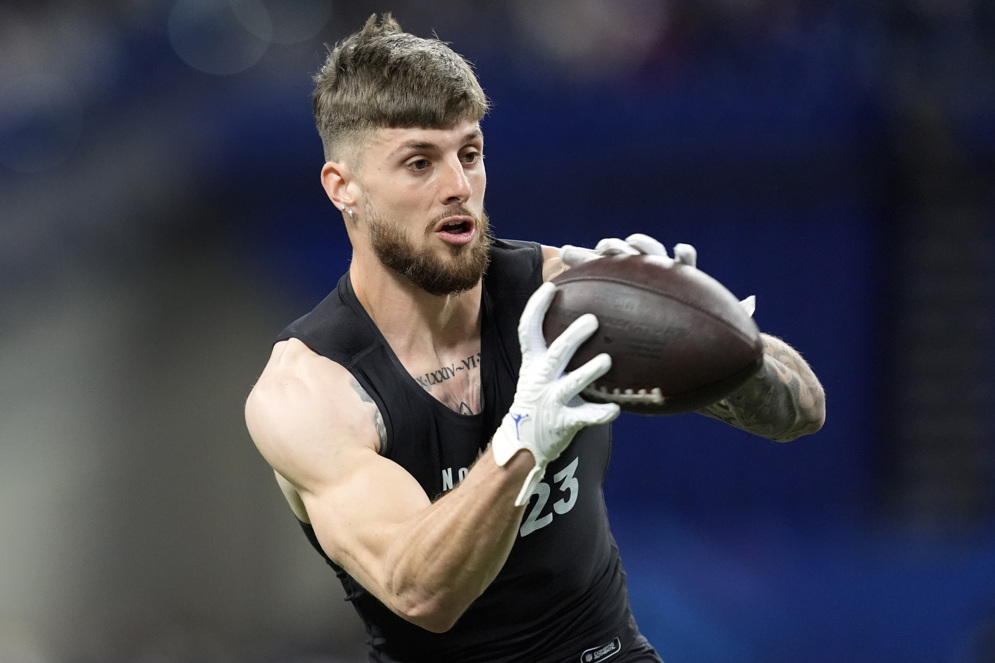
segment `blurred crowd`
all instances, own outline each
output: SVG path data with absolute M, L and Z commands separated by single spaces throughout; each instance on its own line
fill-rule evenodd
M 242 427 L 240 408 L 273 334 L 329 285 L 347 259 L 338 230 L 302 218 L 326 214 L 317 178 L 320 145 L 310 120 L 310 80 L 326 47 L 388 7 L 407 31 L 438 36 L 475 62 L 496 105 L 486 129 L 503 139 L 487 157 L 511 190 L 540 189 L 513 200 L 494 177 L 494 210 L 547 206 L 553 157 L 567 160 L 560 215 L 591 215 L 574 227 L 550 221 L 541 240 L 580 243 L 606 234 L 598 203 L 634 217 L 657 205 L 731 215 L 746 201 L 762 209 L 819 207 L 810 217 L 769 222 L 786 246 L 835 237 L 824 222 L 842 206 L 839 243 L 804 247 L 824 281 L 842 286 L 818 310 L 800 305 L 798 336 L 832 333 L 829 311 L 842 311 L 855 357 L 871 359 L 852 385 L 834 380 L 849 368 L 832 345 L 813 349 L 813 365 L 828 376 L 829 424 L 823 438 L 853 450 L 854 486 L 866 472 L 871 498 L 931 527 L 954 521 L 990 527 L 995 511 L 991 360 L 995 260 L 991 259 L 995 158 L 995 4 L 984 0 L 506 0 L 373 3 L 320 0 L 9 0 L 0 5 L 0 506 L 0 570 L 0 660 L 35 662 L 158 661 L 332 661 L 330 651 L 352 661 L 361 637 L 333 579 L 302 541 Z M 983 660 L 995 599 L 980 582 L 979 596 L 950 661 Z M 643 189 L 620 178 L 643 164 L 661 177 Z M 730 241 L 750 246 L 754 232 L 731 223 Z M 798 288 L 803 280 L 777 275 L 773 290 Z M 599 201 L 590 185 L 606 177 L 614 188 Z M 776 315 L 776 299 L 760 297 L 760 315 Z M 517 233 L 533 226 L 506 221 L 498 229 Z M 508 164 L 532 161 L 535 170 L 516 174 Z M 850 270 L 881 281 L 846 281 Z M 838 306 L 852 291 L 868 299 Z M 688 177 L 689 163 L 702 168 L 700 180 Z M 964 352 L 934 353 L 937 342 Z M 888 660 L 872 653 L 847 660 Z M 727 207 L 714 212 L 719 190 Z M 823 253 L 842 246 L 838 261 Z

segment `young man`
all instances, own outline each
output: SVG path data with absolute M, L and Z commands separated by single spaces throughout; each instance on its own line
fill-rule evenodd
M 643 235 L 602 242 L 595 251 L 567 247 L 563 250 L 490 238 L 485 211 L 482 120 L 489 103 L 466 62 L 440 41 L 406 35 L 388 14 L 335 46 L 315 81 L 314 112 L 326 152 L 321 184 L 342 215 L 354 251 L 348 271 L 325 301 L 280 334 L 268 364 L 246 403 L 247 426 L 311 541 L 335 569 L 370 635 L 370 661 L 550 662 L 592 660 L 661 661 L 638 630 L 629 609 L 624 573 L 608 525 L 602 490 L 616 405 L 586 403 L 577 395 L 611 366 L 606 354 L 567 374 L 563 369 L 576 348 L 597 329 L 594 316 L 584 316 L 547 348 L 541 333 L 542 318 L 556 288 L 547 280 L 572 264 L 614 252 L 666 254 L 661 244 Z M 752 383 L 706 413 L 775 439 L 787 440 L 819 429 L 824 415 L 821 386 L 797 352 L 767 336 L 766 366 Z M 694 249 L 680 244 L 677 259 L 694 262 Z

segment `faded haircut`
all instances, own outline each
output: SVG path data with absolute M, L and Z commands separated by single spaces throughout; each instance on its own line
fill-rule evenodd
M 350 148 L 355 148 L 375 129 L 417 127 L 446 130 L 463 121 L 480 121 L 489 109 L 489 102 L 467 61 L 437 38 L 425 39 L 404 32 L 389 12 L 378 19 L 376 14 L 370 16 L 362 29 L 330 48 L 324 64 L 314 78 L 315 88 L 312 95 L 312 105 L 317 128 L 323 143 L 325 160 L 340 160 Z

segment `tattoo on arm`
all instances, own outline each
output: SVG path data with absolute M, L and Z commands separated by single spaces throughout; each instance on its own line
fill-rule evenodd
M 758 373 L 745 385 L 728 397 L 702 410 L 702 414 L 715 418 L 752 433 L 777 441 L 786 442 L 817 431 L 822 425 L 825 415 L 825 399 L 822 387 L 808 365 L 796 351 L 779 339 L 763 334 L 765 346 L 764 364 Z
M 380 410 L 373 399 L 354 377 L 351 380 L 351 386 L 363 402 L 371 405 L 373 410 L 372 417 L 381 447 L 386 443 L 387 439 L 386 428 Z

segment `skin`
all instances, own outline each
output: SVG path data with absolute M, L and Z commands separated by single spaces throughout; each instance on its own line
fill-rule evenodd
M 777 442 L 787 442 L 819 431 L 825 422 L 825 393 L 817 377 L 799 353 L 781 339 L 762 333 L 761 338 L 764 344 L 764 364 L 755 376 L 745 385 L 724 399 L 698 412 L 717 419 L 748 432 Z M 544 248 L 546 260 L 544 264 L 544 278 L 548 280 L 569 269 L 560 259 L 558 250 Z
M 297 339 L 277 343 L 246 404 L 246 420 L 251 437 L 276 474 L 279 483 L 298 518 L 311 524 L 325 553 L 399 616 L 433 632 L 447 631 L 499 573 L 515 541 L 525 507 L 514 507 L 514 499 L 535 462 L 529 451 L 519 451 L 505 466 L 498 466 L 488 448 L 459 485 L 434 502 L 404 469 L 378 454 L 385 435 L 384 423 L 373 401 L 345 368 L 313 352 Z M 483 138 L 477 122 L 463 122 L 449 129 L 389 128 L 376 131 L 355 155 L 324 164 L 320 179 L 328 196 L 338 209 L 351 208 L 354 215 L 342 214 L 353 249 L 350 273 L 356 294 L 409 374 L 441 402 L 458 412 L 472 413 L 480 410 L 480 282 L 461 294 L 434 296 L 383 266 L 371 250 L 364 211 L 373 205 L 380 216 L 396 223 L 412 246 L 429 251 L 440 260 L 450 259 L 452 239 L 438 231 L 440 219 L 459 206 L 471 214 L 461 222 L 482 218 L 486 175 L 482 160 Z M 752 432 L 774 431 L 774 440 L 811 432 L 821 426 L 822 389 L 802 359 L 784 343 L 770 341 L 763 376 L 709 414 Z M 547 281 L 565 268 L 556 250 L 545 246 L 543 274 Z M 445 379 L 441 368 L 461 366 Z
M 529 451 L 520 451 L 501 468 L 488 450 L 455 489 L 433 503 L 413 478 L 395 463 L 378 455 L 384 429 L 378 411 L 347 370 L 292 339 L 278 344 L 246 404 L 246 422 L 257 447 L 275 470 L 285 493 L 300 517 L 312 524 L 323 550 L 396 614 L 436 633 L 448 630 L 500 571 L 516 538 L 524 508 L 512 504 L 534 461 Z M 321 182 L 334 205 L 353 209 L 355 218 L 342 215 L 354 250 L 350 272 L 355 292 L 408 372 L 415 378 L 480 354 L 480 284 L 459 295 L 432 296 L 382 266 L 371 249 L 363 216 L 364 205 L 373 202 L 382 217 L 395 220 L 414 246 L 430 250 L 445 260 L 451 250 L 446 238 L 435 231 L 435 219 L 459 204 L 479 218 L 482 214 L 486 176 L 481 158 L 483 140 L 477 122 L 466 122 L 450 129 L 384 129 L 376 132 L 357 160 L 325 163 Z M 479 366 L 466 371 L 467 379 L 443 382 L 432 393 L 440 400 L 479 408 Z
M 764 345 L 764 364 L 760 371 L 745 385 L 728 397 L 701 411 L 705 415 L 715 418 L 752 433 L 779 442 L 787 442 L 818 431 L 825 422 L 825 397 L 823 389 L 814 373 L 798 352 L 776 337 L 762 334 Z

